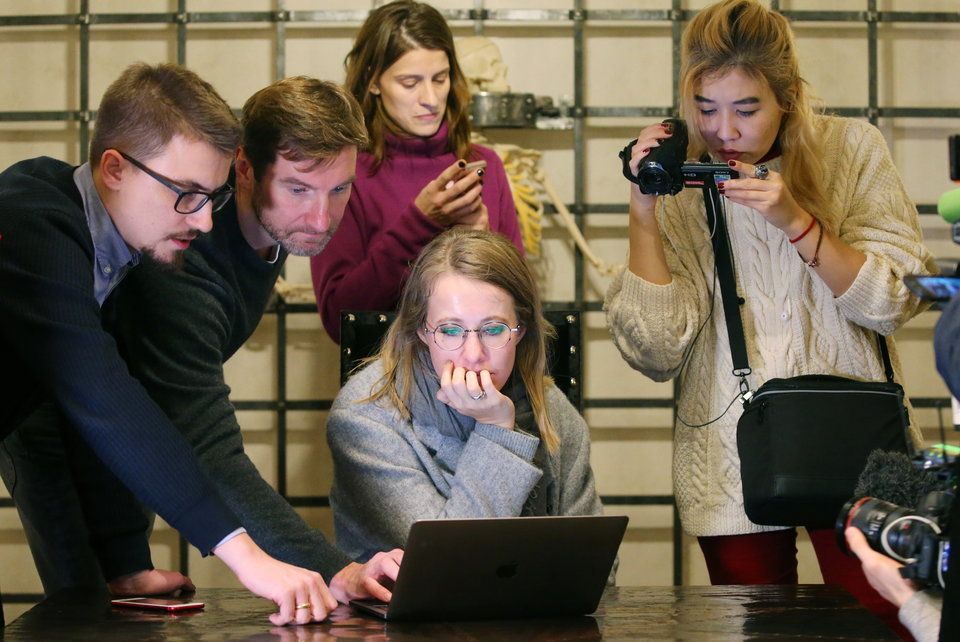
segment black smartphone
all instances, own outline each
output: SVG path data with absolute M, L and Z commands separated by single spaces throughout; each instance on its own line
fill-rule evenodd
M 137 597 L 130 598 L 120 598 L 111 600 L 111 604 L 118 607 L 131 608 L 147 610 L 160 610 L 170 612 L 186 611 L 204 609 L 205 603 L 184 598 Z
M 949 152 L 950 178 L 954 181 L 960 181 L 960 135 L 952 135 L 948 138 Z
M 911 291 L 923 300 L 942 302 L 948 301 L 955 295 L 960 292 L 960 277 L 955 276 L 929 275 L 907 275 L 903 277 L 904 282 Z

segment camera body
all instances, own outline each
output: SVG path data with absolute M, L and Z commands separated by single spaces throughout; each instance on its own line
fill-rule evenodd
M 950 548 L 946 528 L 949 508 L 953 500 L 952 491 L 933 491 L 925 496 L 915 511 L 876 498 L 866 497 L 851 499 L 842 508 L 836 522 L 837 537 L 844 552 L 849 553 L 843 533 L 846 528 L 854 527 L 861 531 L 872 549 L 904 564 L 901 574 L 904 578 L 913 580 L 921 586 L 944 585 Z
M 631 172 L 629 165 L 631 151 L 637 140 L 631 141 L 619 154 L 623 167 L 623 173 L 626 178 L 639 186 L 640 191 L 645 194 L 664 195 L 675 195 L 685 187 L 714 187 L 721 182 L 739 177 L 738 173 L 725 164 L 690 162 L 685 161 L 688 144 L 688 134 L 685 122 L 680 119 L 671 118 L 663 121 L 672 125 L 673 135 L 663 140 L 660 146 L 652 148 L 647 157 L 641 162 L 636 175 Z
M 872 453 L 855 489 L 857 495 L 843 506 L 835 523 L 837 540 L 842 550 L 849 555 L 844 534 L 845 528 L 854 527 L 861 531 L 872 549 L 904 564 L 900 574 L 922 586 L 943 585 L 950 550 L 948 528 L 951 507 L 957 487 L 956 468 L 957 448 L 941 444 L 922 450 L 910 459 L 904 454 L 879 451 Z M 907 508 L 893 502 L 916 503 L 916 508 Z M 892 499 L 888 501 L 869 496 L 873 494 Z

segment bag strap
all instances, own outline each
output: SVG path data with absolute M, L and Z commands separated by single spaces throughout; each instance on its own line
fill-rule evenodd
M 741 379 L 741 389 L 743 393 L 749 390 L 745 377 L 751 373 L 746 349 L 744 332 L 739 306 L 745 301 L 737 294 L 734 267 L 725 219 L 721 212 L 721 203 L 719 193 L 714 186 L 704 186 L 702 190 L 706 207 L 708 223 L 712 232 L 711 237 L 715 258 L 715 263 L 733 363 L 733 374 Z
M 732 256 L 725 218 L 721 213 L 721 203 L 719 193 L 716 188 L 704 186 L 702 190 L 706 207 L 707 219 L 712 231 L 712 241 L 726 324 L 734 369 L 733 374 L 741 379 L 741 392 L 745 394 L 750 391 L 745 377 L 751 373 L 746 350 L 743 326 L 739 307 L 745 300 L 737 294 Z M 886 338 L 878 332 L 875 332 L 884 368 L 885 377 L 889 383 L 895 383 L 893 370 Z

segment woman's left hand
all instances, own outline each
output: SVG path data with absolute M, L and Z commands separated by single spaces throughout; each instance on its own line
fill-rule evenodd
M 440 389 L 437 394 L 437 399 L 462 414 L 473 418 L 479 422 L 498 426 L 510 430 L 514 429 L 515 415 L 515 408 L 511 399 L 500 393 L 493 382 L 490 374 L 486 369 L 478 372 L 454 366 L 453 362 L 446 362 L 440 378 Z
M 737 161 L 729 161 L 729 166 L 740 174 L 740 178 L 726 181 L 722 184 L 721 193 L 733 202 L 755 209 L 772 225 L 786 234 L 790 238 L 794 238 L 805 230 L 810 224 L 812 215 L 804 210 L 795 200 L 780 173 L 769 170 L 765 179 L 756 178 L 757 166 Z
M 469 229 L 490 231 L 488 211 L 485 205 L 481 202 L 480 207 L 476 209 L 473 213 L 460 217 L 452 227 L 465 227 Z

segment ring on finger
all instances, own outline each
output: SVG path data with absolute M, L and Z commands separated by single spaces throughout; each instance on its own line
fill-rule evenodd
M 301 609 L 306 609 L 311 607 L 313 605 L 309 602 L 305 602 L 303 603 L 297 604 L 295 608 L 298 610 Z
M 486 397 L 486 392 L 482 390 L 479 394 L 475 395 L 470 395 L 472 399 L 476 400 L 480 400 Z
M 761 180 L 766 180 L 769 175 L 769 168 L 764 164 L 760 164 L 755 167 L 754 178 Z

